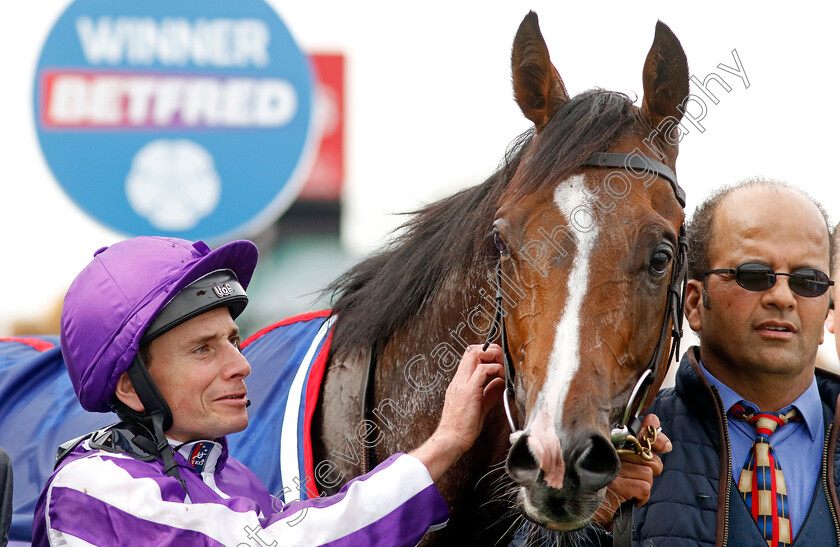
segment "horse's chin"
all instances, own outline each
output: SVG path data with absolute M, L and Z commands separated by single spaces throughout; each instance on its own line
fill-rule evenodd
M 553 531 L 568 532 L 578 530 L 588 525 L 603 500 L 606 489 L 602 489 L 591 494 L 582 494 L 578 492 L 569 492 L 564 489 L 556 489 L 543 485 L 520 486 L 517 498 L 521 513 L 530 521 L 542 527 Z

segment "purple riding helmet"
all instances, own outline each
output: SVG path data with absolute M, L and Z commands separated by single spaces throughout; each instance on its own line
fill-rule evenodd
M 139 355 L 139 347 L 184 322 L 207 311 L 226 305 L 234 319 L 242 312 L 248 301 L 245 291 L 251 279 L 258 257 L 256 246 L 251 241 L 235 241 L 212 251 L 203 241 L 194 242 L 173 238 L 140 236 L 97 250 L 93 259 L 73 281 L 65 297 L 61 320 L 61 350 L 76 394 L 83 408 L 93 412 L 117 411 L 121 419 L 139 423 L 151 431 L 158 452 L 163 458 L 168 472 L 177 475 L 171 455 L 163 432 L 172 426 L 172 414 L 166 402 L 157 389 Z M 119 377 L 126 371 L 147 412 L 138 414 L 116 399 L 115 392 Z

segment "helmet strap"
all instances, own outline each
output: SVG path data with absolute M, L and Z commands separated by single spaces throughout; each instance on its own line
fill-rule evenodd
M 154 382 L 138 351 L 134 360 L 127 370 L 128 375 L 133 387 L 145 409 L 145 412 L 137 412 L 120 401 L 114 407 L 121 419 L 135 422 L 143 425 L 152 430 L 155 451 L 163 460 L 165 474 L 177 479 L 187 494 L 188 492 L 185 482 L 180 475 L 170 447 L 164 432 L 173 426 L 173 418 L 170 408 Z
M 163 460 L 165 474 L 178 480 L 184 491 L 188 494 L 187 487 L 184 480 L 180 475 L 170 447 L 164 433 L 163 425 L 164 417 L 161 412 L 156 411 L 151 414 L 152 425 L 155 437 L 156 450 Z
M 145 413 L 132 412 L 131 418 L 151 426 L 147 419 L 155 413 L 159 413 L 162 419 L 162 427 L 164 431 L 172 427 L 173 417 L 170 409 L 165 399 L 155 384 L 138 351 L 132 363 L 127 370 L 128 376 L 137 395 L 145 409 Z

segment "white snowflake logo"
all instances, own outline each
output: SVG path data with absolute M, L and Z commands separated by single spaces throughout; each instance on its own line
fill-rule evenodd
M 195 227 L 199 221 L 214 211 L 219 203 L 221 191 L 221 182 L 212 157 L 206 149 L 192 141 L 182 139 L 176 140 L 157 139 L 149 143 L 139 150 L 132 161 L 131 169 L 126 179 L 126 193 L 129 204 L 139 215 L 147 219 L 157 229 L 171 231 L 183 231 Z

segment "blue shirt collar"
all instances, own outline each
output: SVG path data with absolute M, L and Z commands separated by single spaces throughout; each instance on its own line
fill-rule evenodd
M 805 392 L 790 405 L 781 410 L 785 411 L 791 407 L 796 407 L 807 428 L 812 441 L 816 439 L 818 426 L 821 422 L 822 411 L 822 405 L 817 386 L 816 377 L 814 377 Z M 732 406 L 741 401 L 746 399 L 716 378 L 705 368 L 700 359 L 697 360 L 701 370 L 709 384 L 717 388 L 722 400 L 724 407 L 728 413 Z M 747 400 L 755 407 L 759 406 Z

